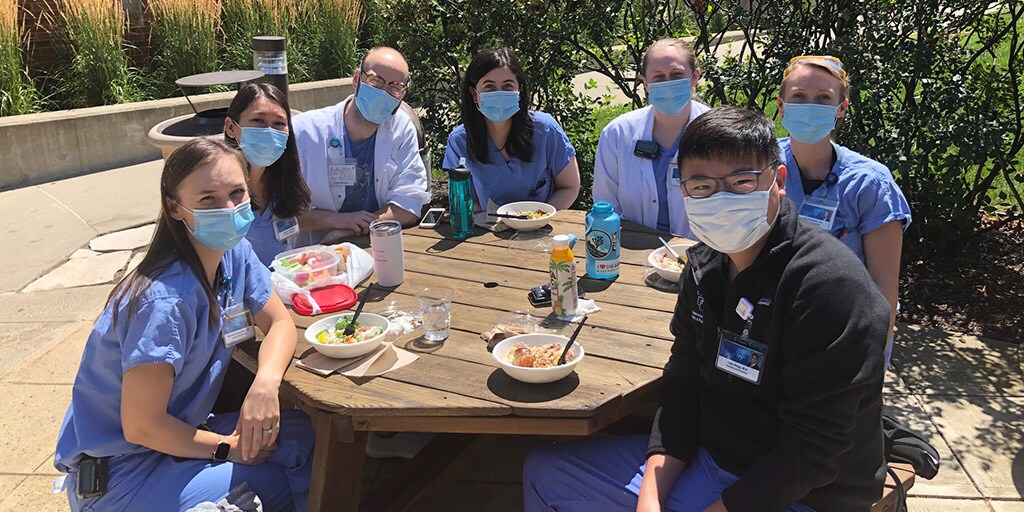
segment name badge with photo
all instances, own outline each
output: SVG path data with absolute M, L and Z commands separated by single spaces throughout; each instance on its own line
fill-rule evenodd
M 670 161 L 668 169 L 668 177 L 670 185 L 678 186 L 681 184 L 681 180 L 680 169 L 677 163 L 679 158 L 677 158 Z
M 280 218 L 273 216 L 272 223 L 275 236 L 278 241 L 284 241 L 300 232 L 298 221 L 296 217 Z
M 821 227 L 827 231 L 831 231 L 835 218 L 836 211 L 838 207 L 838 201 L 811 196 L 806 196 L 800 210 L 799 215 L 809 221 Z
M 339 163 L 332 162 L 328 166 L 329 185 L 351 186 L 356 184 L 357 180 L 357 160 L 352 158 L 345 158 Z
M 254 323 L 251 311 L 242 304 L 235 304 L 224 309 L 224 321 L 222 331 L 225 345 L 228 349 L 244 341 L 251 339 L 255 337 Z
M 767 345 L 755 341 L 740 335 L 720 329 L 720 344 L 716 364 L 717 368 L 727 373 L 758 385 L 762 377 L 762 370 L 766 361 Z

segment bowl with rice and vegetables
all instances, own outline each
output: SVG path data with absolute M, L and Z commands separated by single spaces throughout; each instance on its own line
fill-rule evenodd
M 391 328 L 390 321 L 386 318 L 380 315 L 365 312 L 360 314 L 355 324 L 354 332 L 350 335 L 345 335 L 345 329 L 351 322 L 353 313 L 345 313 L 324 318 L 310 325 L 305 331 L 305 340 L 319 352 L 328 357 L 342 359 L 358 357 L 367 354 L 380 345 Z

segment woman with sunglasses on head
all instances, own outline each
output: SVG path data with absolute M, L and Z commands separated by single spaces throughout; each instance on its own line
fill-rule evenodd
M 244 483 L 262 500 L 264 510 L 306 510 L 311 475 L 313 434 L 309 419 L 299 411 L 279 411 L 279 386 L 294 352 L 297 331 L 286 309 L 271 289 L 269 270 L 259 262 L 244 237 L 253 219 L 245 176 L 247 163 L 241 153 L 220 141 L 201 137 L 185 144 L 168 157 L 161 178 L 161 211 L 151 245 L 141 263 L 116 286 L 90 334 L 72 390 L 72 399 L 60 430 L 54 463 L 57 470 L 66 473 L 70 510 L 122 510 L 181 511 L 204 502 L 217 502 Z M 259 348 L 258 371 L 238 413 L 210 414 L 236 344 L 253 337 L 255 326 L 266 334 Z
M 290 242 L 299 231 L 298 215 L 311 208 L 310 192 L 301 175 L 295 139 L 291 131 L 291 114 L 286 97 L 273 85 L 264 83 L 250 83 L 240 89 L 230 104 L 225 121 L 225 139 L 231 144 L 241 149 L 249 164 L 249 184 L 255 218 L 246 236 L 261 262 L 268 267 L 276 255 L 290 248 Z
M 548 203 L 558 209 L 570 208 L 579 194 L 580 178 L 574 148 L 560 125 L 549 114 L 529 109 L 530 92 L 522 66 L 516 54 L 508 48 L 486 50 L 476 55 L 468 66 L 461 87 L 461 115 L 463 124 L 454 129 L 448 139 L 443 165 L 445 169 L 456 168 L 463 157 L 472 176 L 479 210 L 490 211 L 504 204 L 519 201 L 538 201 Z
M 784 73 L 777 101 L 783 125 L 790 137 L 779 139 L 781 158 L 789 172 L 786 186 L 787 196 L 796 203 L 801 216 L 830 232 L 852 250 L 866 266 L 872 278 L 890 303 L 889 337 L 886 348 L 886 366 L 891 354 L 892 332 L 896 314 L 903 233 L 912 220 L 909 205 L 888 168 L 883 164 L 835 143 L 832 138 L 837 122 L 844 117 L 849 105 L 849 80 L 840 60 L 830 56 L 801 56 L 791 60 Z
M 593 200 L 610 202 L 623 219 L 692 239 L 696 239 L 689 226 L 681 192 L 677 150 L 680 138 L 690 122 L 710 109 L 692 98 L 700 77 L 694 52 L 684 40 L 677 38 L 666 38 L 655 42 L 644 52 L 639 72 L 647 94 L 649 106 L 626 113 L 613 120 L 601 133 L 595 161 L 593 188 Z

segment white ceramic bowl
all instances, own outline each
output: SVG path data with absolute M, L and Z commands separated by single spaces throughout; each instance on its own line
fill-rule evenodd
M 498 343 L 492 350 L 492 354 L 502 369 L 511 377 L 524 383 L 550 383 L 561 379 L 571 374 L 585 355 L 583 348 L 577 341 L 572 348 L 578 352 L 576 358 L 563 365 L 545 368 L 529 368 L 516 366 L 510 363 L 507 358 L 518 342 L 531 347 L 552 343 L 560 343 L 563 349 L 568 341 L 567 337 L 553 334 L 539 333 L 533 333 L 509 337 Z
M 319 352 L 328 357 L 342 359 L 358 357 L 367 354 L 379 346 L 386 336 L 390 329 L 390 323 L 388 319 L 380 315 L 363 312 L 356 321 L 362 326 L 378 326 L 384 328 L 383 333 L 371 339 L 351 344 L 324 344 L 316 341 L 316 334 L 328 328 L 334 326 L 341 317 L 351 317 L 354 313 L 346 313 L 330 316 L 317 321 L 308 327 L 305 331 L 305 340 Z
M 648 262 L 658 275 L 667 280 L 673 282 L 679 282 L 681 275 L 681 271 L 670 269 L 660 267 L 657 262 L 661 256 L 666 255 L 670 258 L 672 257 L 664 247 L 660 247 L 649 254 L 648 258 Z M 687 259 L 686 250 L 695 245 L 695 242 L 669 244 L 685 261 Z
M 504 218 L 501 221 L 511 228 L 520 231 L 530 231 L 542 228 L 547 224 L 556 212 L 555 207 L 546 203 L 533 201 L 522 201 L 507 204 L 500 206 L 495 212 L 499 214 L 518 214 L 524 211 L 528 211 L 543 210 L 550 213 L 546 216 L 538 219 L 528 220 Z

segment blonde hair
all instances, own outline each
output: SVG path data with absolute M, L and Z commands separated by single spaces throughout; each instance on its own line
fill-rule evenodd
M 676 47 L 682 50 L 686 56 L 686 63 L 690 68 L 691 73 L 696 70 L 696 60 L 695 53 L 691 46 L 684 39 L 675 37 L 667 37 L 656 41 L 649 46 L 645 51 L 642 57 L 640 71 L 641 76 L 645 75 L 649 59 L 650 54 L 656 49 L 664 47 Z
M 807 66 L 824 71 L 840 81 L 841 86 L 839 91 L 840 101 L 846 100 L 849 94 L 850 86 L 849 78 L 842 66 L 842 62 L 838 58 L 825 56 L 801 56 L 791 60 L 783 73 L 780 95 L 784 95 L 787 80 L 789 75 L 797 68 Z

